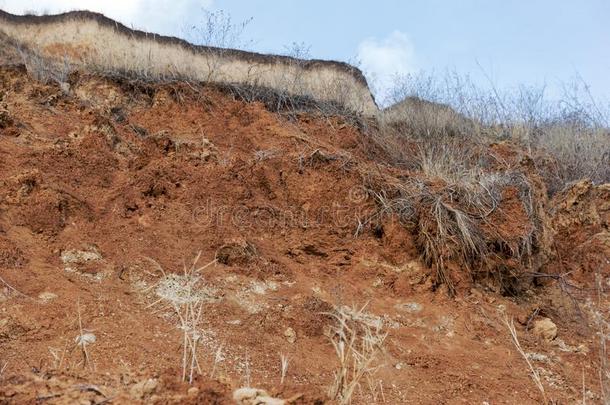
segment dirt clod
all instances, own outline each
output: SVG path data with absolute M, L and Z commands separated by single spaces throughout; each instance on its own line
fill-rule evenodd
M 139 399 L 143 399 L 153 394 L 157 388 L 159 384 L 158 380 L 154 379 L 145 379 L 133 385 L 130 389 L 130 393 L 133 398 Z
M 532 333 L 542 339 L 548 342 L 554 340 L 557 336 L 557 326 L 548 318 L 541 318 L 543 319 L 536 320 L 533 325 Z

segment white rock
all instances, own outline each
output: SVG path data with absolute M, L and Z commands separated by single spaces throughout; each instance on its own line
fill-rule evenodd
M 78 335 L 75 339 L 75 342 L 77 345 L 84 346 L 95 343 L 96 341 L 96 336 L 92 333 L 83 333 L 82 335 Z
M 237 405 L 285 405 L 286 401 L 276 398 L 270 397 L 266 391 L 260 389 L 252 388 L 241 388 L 234 391 L 233 395 L 233 399 Z

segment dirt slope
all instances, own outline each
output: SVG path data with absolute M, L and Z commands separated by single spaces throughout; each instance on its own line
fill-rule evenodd
M 433 270 L 422 264 L 415 236 L 390 214 L 373 225 L 357 226 L 378 207 L 362 186 L 370 172 L 398 178 L 414 175 L 379 163 L 384 153 L 368 136 L 339 119 L 323 119 L 304 114 L 294 123 L 268 111 L 262 105 L 241 103 L 214 89 L 180 84 L 151 85 L 82 75 L 72 78 L 69 90 L 33 81 L 21 67 L 0 70 L 0 358 L 0 403 L 232 403 L 232 390 L 251 385 L 294 403 L 323 403 L 338 362 L 326 333 L 334 306 L 363 306 L 373 322 L 382 322 L 389 332 L 371 390 L 365 381 L 355 395 L 354 403 L 537 403 L 541 401 L 526 364 L 513 345 L 503 320 L 506 315 L 514 317 L 521 343 L 542 378 L 548 397 L 563 403 L 575 403 L 583 397 L 583 377 L 587 403 L 600 402 L 599 353 L 595 319 L 588 314 L 597 307 L 581 305 L 580 313 L 557 282 L 544 282 L 511 299 L 464 282 L 456 298 L 433 286 Z M 182 333 L 170 307 L 159 302 L 158 285 L 164 274 L 180 273 L 200 254 L 199 264 L 212 263 L 200 272 L 206 285 L 199 353 L 202 372 L 191 385 L 181 382 Z M 530 323 L 549 317 L 558 327 L 557 337 L 548 343 L 531 332 Z M 86 362 L 74 339 L 83 334 L 94 334 Z M 280 354 L 289 357 L 287 376 L 281 385 Z M 586 269 L 578 281 L 591 287 L 593 270 Z M 607 233 L 607 218 L 604 226 L 598 221 L 593 234 Z M 586 290 L 576 297 L 583 302 L 596 295 Z M 567 236 L 569 224 L 558 228 Z

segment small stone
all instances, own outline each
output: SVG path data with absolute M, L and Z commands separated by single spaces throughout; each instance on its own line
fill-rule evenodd
M 199 392 L 199 388 L 195 387 L 192 387 L 187 390 L 187 395 L 190 396 L 197 396 Z
M 51 292 L 43 292 L 38 295 L 38 298 L 44 302 L 47 302 L 56 299 L 58 296 L 55 294 Z
M 557 337 L 557 326 L 548 318 L 543 318 L 535 321 L 532 330 L 533 334 L 546 341 L 549 342 Z
M 60 258 L 64 264 L 73 263 L 80 264 L 89 262 L 94 261 L 100 261 L 102 258 L 102 256 L 97 249 L 98 248 L 93 247 L 89 250 L 67 250 L 62 252 Z
M 91 333 L 83 333 L 82 335 L 78 335 L 75 339 L 75 342 L 77 345 L 84 346 L 95 343 L 96 342 L 96 338 L 95 334 Z
M 295 343 L 297 338 L 296 332 L 295 332 L 293 328 L 289 327 L 284 331 L 284 335 L 289 343 Z
M 544 354 L 540 353 L 534 353 L 528 353 L 526 354 L 527 358 L 533 361 L 548 363 L 550 362 L 550 360 L 548 356 Z
M 282 399 L 270 397 L 266 391 L 260 389 L 243 387 L 245 388 L 236 389 L 233 394 L 233 399 L 237 405 L 285 405 L 286 401 L 282 400 Z
M 130 388 L 130 392 L 131 396 L 138 399 L 142 399 L 146 397 L 151 395 L 156 389 L 158 385 L 158 381 L 155 379 L 147 379 L 139 382 Z

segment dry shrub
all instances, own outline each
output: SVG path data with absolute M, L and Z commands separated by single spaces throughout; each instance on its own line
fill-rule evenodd
M 605 105 L 592 96 L 586 83 L 579 76 L 564 85 L 561 97 L 548 98 L 545 86 L 521 86 L 501 92 L 491 84 L 489 88 L 482 87 L 466 76 L 453 72 L 440 76 L 424 73 L 396 78 L 395 86 L 385 104 L 392 104 L 383 111 L 382 120 L 385 137 L 403 137 L 425 145 L 456 141 L 478 143 L 501 139 L 509 139 L 519 142 L 530 155 L 535 157 L 535 165 L 545 180 L 550 194 L 560 191 L 567 183 L 587 178 L 597 184 L 610 181 L 610 105 Z
M 584 127 L 578 128 L 571 124 L 566 123 L 546 126 L 539 134 L 537 139 L 538 149 L 535 153 L 537 165 L 546 182 L 550 194 L 552 195 L 562 190 L 570 183 L 583 179 L 590 179 L 593 183 L 597 184 L 610 182 L 610 130 L 602 128 L 588 128 Z

